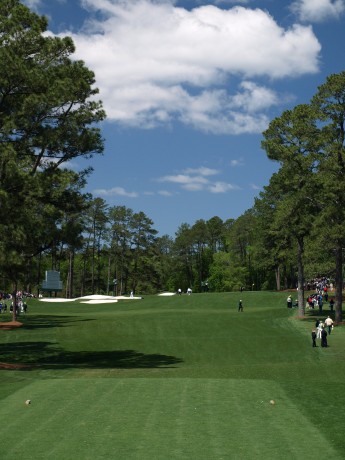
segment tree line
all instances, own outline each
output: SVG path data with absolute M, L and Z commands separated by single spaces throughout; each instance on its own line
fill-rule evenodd
M 249 210 L 237 219 L 223 220 L 216 216 L 206 221 L 201 219 L 192 224 L 182 223 L 174 236 L 159 236 L 151 219 L 142 212 L 136 212 L 124 206 L 109 206 L 106 202 L 83 191 L 92 167 L 78 173 L 69 168 L 69 162 L 78 157 L 90 158 L 103 152 L 103 141 L 98 125 L 107 116 L 98 100 L 94 74 L 80 61 L 73 60 L 74 44 L 69 37 L 62 38 L 46 35 L 47 21 L 16 0 L 4 0 L 0 5 L 0 244 L 0 286 L 4 291 L 22 289 L 33 292 L 39 289 L 46 269 L 55 269 L 61 272 L 66 297 L 98 293 L 149 293 L 191 288 L 195 291 L 228 291 L 243 288 L 256 290 L 298 288 L 299 314 L 304 315 L 304 280 L 324 275 L 334 278 L 336 289 L 336 320 L 341 322 L 343 272 L 345 193 L 344 119 L 345 115 L 345 72 L 329 76 L 308 104 L 299 105 L 273 120 L 263 134 L 262 146 L 271 160 L 278 162 L 279 168 Z

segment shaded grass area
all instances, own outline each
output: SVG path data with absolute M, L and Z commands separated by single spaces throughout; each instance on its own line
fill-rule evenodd
M 168 298 L 148 297 L 141 301 L 96 306 L 30 303 L 28 316 L 19 318 L 25 324 L 20 330 L 0 331 L 1 362 L 30 365 L 22 370 L 0 369 L 0 418 L 4 421 L 0 451 L 2 459 L 91 459 L 106 458 L 129 459 L 273 459 L 277 458 L 296 459 L 315 458 L 315 446 L 322 445 L 322 454 L 334 459 L 344 458 L 343 433 L 345 427 L 342 408 L 345 402 L 343 379 L 345 370 L 344 327 L 336 327 L 329 340 L 329 349 L 312 348 L 310 332 L 316 318 L 311 313 L 302 321 L 295 319 L 295 311 L 286 309 L 285 294 L 248 292 L 241 295 L 244 305 L 244 313 L 237 312 L 238 294 L 206 294 Z M 33 401 L 29 407 L 23 403 L 28 399 Z M 20 437 L 16 433 L 15 426 L 20 426 Z M 268 402 L 275 399 L 275 406 Z
M 25 363 L 23 370 L 28 371 L 35 368 L 52 369 L 58 369 L 71 367 L 76 368 L 100 368 L 104 369 L 111 368 L 152 368 L 169 366 L 183 361 L 172 356 L 168 356 L 157 354 L 149 354 L 139 353 L 132 350 L 106 351 L 93 352 L 89 351 L 82 351 L 76 352 L 66 351 L 53 345 L 48 342 L 12 342 L 2 346 L 1 353 L 1 359 L 6 363 Z

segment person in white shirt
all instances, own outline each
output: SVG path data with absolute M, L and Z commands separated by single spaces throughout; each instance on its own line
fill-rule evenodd
M 321 339 L 321 333 L 324 326 L 322 322 L 320 321 L 319 325 L 317 327 L 317 338 L 320 339 Z
M 330 317 L 329 315 L 325 321 L 325 326 L 327 326 L 328 330 L 328 334 L 331 334 L 331 331 L 333 327 L 333 321 Z

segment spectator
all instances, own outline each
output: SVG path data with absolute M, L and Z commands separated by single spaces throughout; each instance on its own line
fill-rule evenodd
M 315 329 L 313 329 L 311 334 L 312 338 L 312 347 L 316 347 L 317 346 L 316 343 L 316 339 L 317 335 Z
M 327 333 L 324 327 L 323 326 L 321 333 L 321 347 L 328 347 L 327 338 Z
M 292 308 L 292 298 L 290 294 L 287 299 L 287 306 L 288 308 Z
M 329 303 L 331 312 L 333 312 L 334 304 L 334 300 L 335 299 L 331 298 Z
M 330 336 L 331 332 L 331 331 L 333 327 L 333 320 L 329 317 L 331 316 L 328 316 L 325 321 L 325 325 L 328 329 L 328 333 Z
M 320 321 L 317 327 L 317 338 L 320 339 L 322 338 L 322 331 L 324 328 L 324 326 L 322 322 Z

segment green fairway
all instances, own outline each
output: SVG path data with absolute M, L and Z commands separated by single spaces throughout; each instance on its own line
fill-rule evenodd
M 343 327 L 336 327 L 329 338 L 329 348 L 312 348 L 310 333 L 316 317 L 311 314 L 304 320 L 296 319 L 296 311 L 286 309 L 286 293 L 244 292 L 241 296 L 244 306 L 243 313 L 237 311 L 239 293 L 198 294 L 168 297 L 149 296 L 141 300 L 119 302 L 112 305 L 89 305 L 74 303 L 45 303 L 34 300 L 29 303 L 29 315 L 19 318 L 25 325 L 17 330 L 0 331 L 1 355 L 0 362 L 13 365 L 1 368 L 0 417 L 2 424 L 0 455 L 3 460 L 50 459 L 258 459 L 313 459 L 322 445 L 322 454 L 333 459 L 344 459 L 343 433 L 345 425 L 343 416 L 345 363 L 344 354 L 345 335 Z M 2 319 L 10 319 L 10 315 L 3 315 Z

